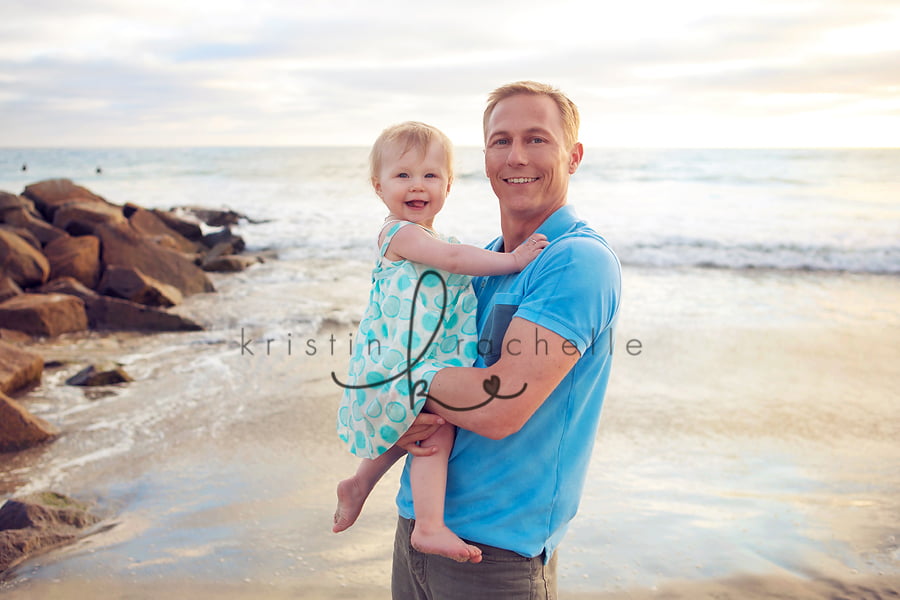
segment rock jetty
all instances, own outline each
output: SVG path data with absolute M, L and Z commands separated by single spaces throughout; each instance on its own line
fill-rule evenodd
M 29 413 L 14 396 L 40 384 L 44 365 L 43 357 L 18 347 L 15 342 L 87 330 L 191 331 L 203 329 L 200 324 L 167 310 L 189 295 L 216 291 L 206 272 L 237 272 L 259 261 L 256 257 L 241 255 L 245 242 L 230 229 L 245 217 L 233 211 L 191 207 L 164 211 L 147 209 L 133 204 L 116 205 L 67 179 L 53 179 L 30 184 L 19 194 L 0 191 L 0 454 L 19 451 L 53 439 L 61 432 L 53 425 Z M 51 491 L 11 500 L 0 506 L 0 575 L 29 556 L 74 540 L 99 520 L 80 503 Z M 127 384 L 132 379 L 116 364 L 89 366 L 67 380 L 67 385 L 100 386 Z
M 192 207 L 153 211 L 134 204 L 117 205 L 68 179 L 51 179 L 27 185 L 20 194 L 0 191 L 0 452 L 15 451 L 50 439 L 57 433 L 53 426 L 32 415 L 10 395 L 40 383 L 43 360 L 8 343 L 35 337 L 52 337 L 66 333 L 93 330 L 201 331 L 202 325 L 168 310 L 190 295 L 215 291 L 207 272 L 238 271 L 259 261 L 256 257 L 240 255 L 245 242 L 230 229 L 244 217 L 234 211 Z

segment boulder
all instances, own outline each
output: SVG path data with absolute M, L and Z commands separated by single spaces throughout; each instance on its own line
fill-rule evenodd
M 57 209 L 73 202 L 86 202 L 107 203 L 104 199 L 83 187 L 77 185 L 68 179 L 51 179 L 27 185 L 21 195 L 33 201 L 36 209 L 41 213 L 46 221 L 52 223 Z
M 181 212 L 176 209 L 171 211 L 164 211 L 155 209 L 151 211 L 171 229 L 177 232 L 185 238 L 194 242 L 198 242 L 202 240 L 203 234 L 199 220 L 189 217 L 182 216 Z
M 252 265 L 259 263 L 261 261 L 256 257 L 252 256 L 234 255 L 228 255 L 226 256 L 221 256 L 210 259 L 204 258 L 202 264 L 203 271 L 212 272 L 236 272 L 241 271 Z
M 33 211 L 35 210 L 32 202 L 26 198 L 0 190 L 0 216 L 9 209 L 29 208 Z
M 244 250 L 245 244 L 243 238 L 232 233 L 230 229 L 226 227 L 222 230 L 204 235 L 202 241 L 204 245 L 211 249 L 223 243 L 227 243 L 231 245 L 233 252 L 240 252 Z
M 31 335 L 44 336 L 55 336 L 62 333 L 86 330 L 88 326 L 88 320 L 83 301 L 74 296 L 61 294 L 37 294 L 27 293 L 13 297 L 0 304 L 0 327 L 21 331 Z
M 85 304 L 90 327 L 94 329 L 117 330 L 175 331 L 202 331 L 202 326 L 191 320 L 162 310 L 141 305 L 122 299 L 103 296 L 85 286 L 73 278 L 61 278 L 52 281 L 40 288 L 41 293 L 56 293 L 69 294 L 80 298 Z
M 99 522 L 100 518 L 91 513 L 88 506 L 63 495 L 51 492 L 40 492 L 20 498 L 13 498 L 6 501 L 0 509 L 0 574 L 16 565 L 32 555 L 76 540 L 85 529 Z
M 54 226 L 65 231 L 71 235 L 78 236 L 93 234 L 98 225 L 109 223 L 127 223 L 121 208 L 104 202 L 78 202 L 63 205 L 57 209 L 52 222 Z
M 183 297 L 180 291 L 175 287 L 158 281 L 142 273 L 139 268 L 111 265 L 106 269 L 96 291 L 102 294 L 121 298 L 144 305 L 153 306 L 170 307 L 181 302 Z
M 20 287 L 16 282 L 6 275 L 2 275 L 0 278 L 0 303 L 12 297 L 24 293 Z
M 174 286 L 184 295 L 215 291 L 214 286 L 204 272 L 192 262 L 178 253 L 161 247 L 148 241 L 126 224 L 104 224 L 96 227 L 95 234 L 101 239 L 101 261 L 106 268 L 113 266 L 131 267 L 139 270 L 146 275 L 164 284 Z
M 86 306 L 94 299 L 101 297 L 97 292 L 87 287 L 75 278 L 67 276 L 53 279 L 36 290 L 40 293 L 47 294 L 66 294 L 78 297 L 84 302 Z
M 166 247 L 185 253 L 192 253 L 197 251 L 197 244 L 182 235 L 177 231 L 171 228 L 153 212 L 132 204 L 125 204 L 124 212 L 133 229 L 148 238 Z
M 75 237 L 70 236 L 59 238 L 49 243 L 44 249 L 44 254 L 50 263 L 50 280 L 62 277 L 72 277 L 90 288 L 96 287 L 101 273 L 100 257 L 100 242 L 97 237 L 89 235 Z
M 74 386 L 103 386 L 134 381 L 120 365 L 112 363 L 101 365 L 91 365 L 83 369 L 76 374 L 66 380 L 66 384 Z
M 231 225 L 236 225 L 242 219 L 246 219 L 246 216 L 229 209 L 215 209 L 193 206 L 179 207 L 180 211 L 186 212 L 192 215 L 210 227 L 227 227 Z
M 42 357 L 38 355 L 21 349 L 8 343 L 0 341 L 0 393 L 8 394 L 29 386 L 40 383 L 44 364 Z
M 122 299 L 103 296 L 98 296 L 95 300 L 90 302 L 87 307 L 88 318 L 92 328 L 112 330 L 151 331 L 202 331 L 203 326 L 189 319 L 160 309 L 142 305 Z
M 69 235 L 64 231 L 59 229 L 23 208 L 10 209 L 3 213 L 2 218 L 6 224 L 26 229 L 37 239 L 44 245 L 60 237 L 66 237 Z
M 58 429 L 40 418 L 33 415 L 16 401 L 0 392 L 0 452 L 7 452 L 21 450 L 47 441 L 59 434 Z
M 28 287 L 40 285 L 48 280 L 50 269 L 49 263 L 44 255 L 16 234 L 0 229 L 0 271 L 10 278 L 22 287 Z
M 29 229 L 20 226 L 8 224 L 0 224 L 0 230 L 6 231 L 20 237 L 40 253 L 43 246 L 41 242 Z

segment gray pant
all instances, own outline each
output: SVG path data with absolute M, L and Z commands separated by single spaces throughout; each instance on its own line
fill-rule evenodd
M 507 550 L 470 542 L 483 550 L 483 560 L 479 563 L 459 563 L 443 557 L 421 553 L 411 547 L 410 538 L 415 522 L 401 517 L 398 522 L 394 545 L 392 583 L 392 596 L 394 600 L 556 600 L 556 553 L 545 566 L 542 556 L 527 558 Z

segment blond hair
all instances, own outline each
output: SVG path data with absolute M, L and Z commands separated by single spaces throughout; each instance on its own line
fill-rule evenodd
M 433 126 L 414 121 L 407 121 L 387 128 L 381 133 L 374 143 L 369 156 L 370 170 L 370 180 L 374 183 L 381 169 L 384 154 L 387 147 L 396 144 L 402 147 L 401 155 L 413 149 L 425 153 L 432 142 L 437 142 L 444 151 L 447 163 L 448 175 L 451 179 L 453 175 L 453 147 L 448 137 L 442 132 Z
M 544 95 L 550 97 L 558 107 L 563 126 L 564 139 L 567 149 L 571 149 L 578 141 L 578 131 L 580 123 L 579 111 L 573 101 L 557 88 L 547 84 L 531 81 L 520 81 L 502 85 L 489 94 L 487 107 L 484 112 L 483 121 L 484 134 L 486 141 L 488 130 L 488 122 L 497 104 L 504 99 L 517 95 Z

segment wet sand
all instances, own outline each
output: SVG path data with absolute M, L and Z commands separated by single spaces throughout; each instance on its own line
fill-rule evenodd
M 560 598 L 749 598 L 900 598 L 900 372 L 900 281 L 891 277 L 691 271 L 627 273 L 628 301 L 617 333 L 616 361 L 582 505 L 560 550 Z M 293 325 L 294 340 L 316 339 L 322 351 L 333 333 L 339 352 L 305 356 L 296 351 L 240 355 L 240 335 L 286 339 L 279 316 L 253 321 L 229 285 L 223 282 L 221 292 L 234 306 L 226 324 L 213 331 L 168 336 L 91 336 L 41 343 L 46 359 L 83 357 L 46 375 L 44 384 L 25 401 L 32 410 L 64 428 L 64 436 L 51 445 L 17 455 L 0 470 L 4 493 L 42 485 L 94 502 L 113 527 L 22 564 L 0 588 L 0 597 L 16 600 L 51 598 L 388 598 L 397 469 L 377 488 L 356 525 L 340 536 L 329 532 L 335 484 L 356 466 L 332 437 L 336 392 L 328 374 L 346 368 L 341 342 L 350 328 L 359 289 L 305 290 L 325 317 L 305 330 Z M 86 356 L 122 358 L 137 382 L 94 398 L 58 385 Z M 201 315 L 222 300 L 197 298 L 183 308 Z M 628 340 L 641 340 L 641 352 L 627 353 Z

